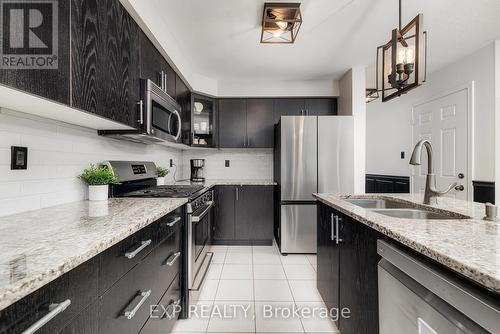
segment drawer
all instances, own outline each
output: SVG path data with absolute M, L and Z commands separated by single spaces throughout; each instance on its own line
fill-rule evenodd
M 96 301 L 85 309 L 62 330 L 59 334 L 98 334 L 98 305 L 97 301 Z
M 157 307 L 152 308 L 151 316 L 140 332 L 142 334 L 160 334 L 169 333 L 172 329 L 179 316 L 179 310 L 181 298 L 180 275 L 178 275 L 174 280 L 159 302 Z
M 155 240 L 156 244 L 158 244 L 167 238 L 173 233 L 177 231 L 181 230 L 184 223 L 184 212 L 183 207 L 180 207 L 159 220 L 157 223 L 157 226 L 155 230 Z
M 157 227 L 156 223 L 153 223 L 103 252 L 99 257 L 100 262 L 99 267 L 99 285 L 98 292 L 100 296 L 118 281 L 124 275 L 143 260 L 153 249 L 155 244 L 153 237 L 153 232 Z
M 183 255 L 181 252 L 181 231 L 179 230 L 173 233 L 158 245 L 153 254 L 154 258 L 154 271 L 158 273 L 154 277 L 155 281 L 154 282 L 155 286 L 162 291 L 165 291 L 170 285 L 175 276 L 176 276 L 180 273 L 183 260 Z
M 56 309 L 61 311 L 36 332 L 37 334 L 48 333 L 52 334 L 57 333 L 65 327 L 80 313 L 89 305 L 97 300 L 97 260 L 94 258 L 84 263 L 65 274 L 59 278 L 36 291 L 2 311 L 0 311 L 0 334 L 11 334 L 20 333 L 38 321 L 40 321 L 51 312 L 57 312 L 54 308 L 54 306 L 70 299 L 70 304 L 64 309 Z
M 127 334 L 137 334 L 147 320 L 149 316 L 150 305 L 156 305 L 160 299 L 164 291 L 157 288 L 154 284 L 157 273 L 154 271 L 156 267 L 153 262 L 153 256 L 151 254 L 122 278 L 100 298 L 99 307 L 99 329 L 102 334 L 114 333 Z

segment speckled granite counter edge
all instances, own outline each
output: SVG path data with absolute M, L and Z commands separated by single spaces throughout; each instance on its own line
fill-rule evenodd
M 323 203 L 341 212 L 371 228 L 402 244 L 431 259 L 436 261 L 444 266 L 469 279 L 489 290 L 498 294 L 500 293 L 500 282 L 494 277 L 482 272 L 478 271 L 477 268 L 472 268 L 465 264 L 440 252 L 396 232 L 388 228 L 350 211 L 338 203 L 335 203 L 325 198 L 321 197 L 321 194 L 314 194 L 313 196 Z M 389 198 L 396 201 L 408 203 L 409 201 L 400 199 L 396 197 L 386 196 L 373 196 L 379 198 Z M 425 206 L 435 212 L 444 212 L 449 213 L 450 211 L 429 206 Z M 470 219 L 471 223 L 475 219 Z M 416 206 L 423 206 L 425 205 L 419 205 Z
M 142 222 L 131 225 L 129 229 L 121 233 L 115 235 L 113 238 L 101 243 L 92 249 L 78 256 L 70 258 L 64 263 L 56 267 L 49 268 L 46 272 L 31 277 L 20 282 L 21 284 L 13 288 L 0 290 L 0 311 L 6 308 L 25 297 L 80 265 L 103 252 L 118 243 L 135 233 L 153 223 L 164 216 L 187 203 L 189 199 L 177 198 L 175 204 L 161 212 L 147 218 Z

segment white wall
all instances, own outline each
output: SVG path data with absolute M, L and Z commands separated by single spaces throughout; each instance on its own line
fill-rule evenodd
M 242 97 L 240 96 L 257 97 L 294 96 L 339 96 L 339 86 L 337 81 L 331 80 L 310 80 L 308 81 L 222 81 L 218 81 L 218 91 L 217 96 L 222 97 Z
M 150 160 L 164 166 L 168 166 L 169 159 L 174 159 L 174 163 L 182 165 L 182 152 L 159 146 L 148 146 L 115 140 L 98 136 L 95 130 L 79 127 L 7 110 L 1 108 L 0 113 L 0 216 L 86 199 L 86 186 L 77 177 L 87 166 L 106 160 Z M 14 171 L 10 170 L 10 146 L 28 146 L 28 169 Z
M 339 81 L 340 94 L 339 99 L 339 115 L 352 115 L 354 120 L 353 140 L 354 144 L 354 159 L 353 163 L 354 175 L 354 193 L 365 193 L 366 159 L 366 105 L 365 101 L 366 79 L 365 69 L 359 65 L 349 70 Z
M 500 195 L 500 39 L 495 42 L 495 180 L 498 180 L 495 184 L 495 193 Z M 499 201 L 497 198 L 497 204 Z
M 190 174 L 190 159 L 205 159 L 205 167 L 204 171 L 206 179 L 243 179 L 247 180 L 252 179 L 268 180 L 273 179 L 273 151 L 269 149 L 267 150 L 215 150 L 204 150 L 184 151 L 183 158 L 183 178 L 189 178 Z M 230 167 L 225 167 L 225 160 L 230 160 Z
M 367 105 L 367 173 L 409 176 L 411 171 L 408 162 L 413 147 L 412 140 L 411 111 L 412 107 L 453 89 L 470 85 L 473 80 L 475 84 L 474 151 L 473 180 L 488 181 L 494 181 L 495 177 L 494 156 L 495 152 L 494 143 L 495 100 L 494 95 L 494 45 L 490 44 L 468 56 L 433 73 L 429 74 L 427 82 L 405 95 L 385 103 L 379 99 Z M 400 158 L 400 151 L 406 152 L 405 160 Z M 432 57 L 431 51 L 428 57 Z

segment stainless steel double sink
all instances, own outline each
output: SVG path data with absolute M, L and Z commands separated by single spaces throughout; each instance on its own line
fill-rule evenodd
M 450 212 L 449 213 L 441 212 L 436 212 L 409 202 L 402 202 L 389 199 L 346 198 L 345 201 L 363 208 L 372 210 L 373 212 L 387 216 L 404 219 L 429 220 L 439 220 L 468 219 L 469 217 L 459 214 Z

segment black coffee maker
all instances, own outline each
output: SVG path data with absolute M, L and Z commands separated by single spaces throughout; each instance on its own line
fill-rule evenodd
M 191 181 L 194 182 L 204 182 L 205 180 L 204 176 L 203 175 L 203 169 L 205 164 L 205 160 L 203 159 L 192 159 L 190 160 L 191 170 Z

